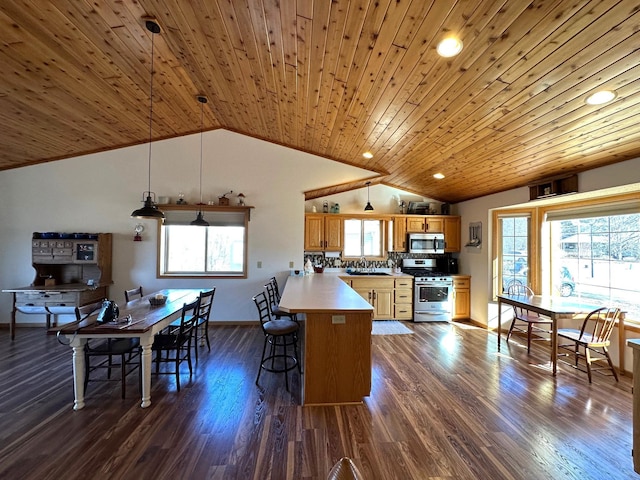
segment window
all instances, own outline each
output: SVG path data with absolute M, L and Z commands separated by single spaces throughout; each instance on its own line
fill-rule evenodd
M 196 211 L 165 211 L 167 219 L 161 227 L 159 263 L 160 276 L 183 277 L 237 277 L 246 278 L 246 259 L 247 229 L 244 213 L 205 212 L 205 218 L 210 223 L 210 227 L 191 226 L 190 222 L 195 216 Z
M 345 257 L 377 257 L 381 258 L 383 255 L 384 247 L 383 242 L 384 234 L 383 220 L 357 219 L 345 219 L 344 224 L 344 250 L 343 252 Z
M 637 301 L 640 296 L 640 286 L 637 281 L 640 270 L 640 214 L 611 215 L 550 220 L 551 244 L 551 282 L 553 293 L 565 296 L 578 296 L 587 300 L 594 300 L 599 303 L 618 306 L 625 311 L 627 317 L 640 318 L 640 306 Z
M 501 266 L 500 271 L 501 273 L 500 278 L 502 287 L 501 291 L 505 292 L 513 285 L 518 285 L 529 286 L 529 259 L 528 255 L 529 247 L 529 228 L 530 220 L 528 215 L 524 216 L 503 217 L 499 218 L 499 223 L 501 242 L 501 249 L 499 257 Z

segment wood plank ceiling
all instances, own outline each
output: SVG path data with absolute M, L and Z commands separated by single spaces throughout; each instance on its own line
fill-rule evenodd
M 637 1 L 415 0 L 19 0 L 0 2 L 0 169 L 8 169 L 149 141 L 149 107 L 151 35 L 144 27 L 143 16 L 156 17 L 163 30 L 154 40 L 154 98 L 152 138 L 159 139 L 199 132 L 200 106 L 194 96 L 206 94 L 205 119 L 207 129 L 224 128 L 371 170 L 371 180 L 441 201 L 456 202 L 530 184 L 545 178 L 578 172 L 640 156 L 640 7 Z M 461 54 L 442 59 L 434 50 L 438 41 L 454 33 L 465 43 Z M 601 88 L 615 89 L 618 97 L 608 105 L 585 105 L 585 96 Z M 365 186 L 363 181 L 329 186 L 306 194 L 312 198 Z M 442 181 L 432 178 L 437 171 L 446 175 Z M 366 150 L 374 153 L 372 160 L 361 157 Z

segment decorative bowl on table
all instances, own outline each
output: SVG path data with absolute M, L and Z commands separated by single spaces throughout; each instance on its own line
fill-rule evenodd
M 160 306 L 165 304 L 168 297 L 164 296 L 156 296 L 154 297 L 150 297 L 149 299 L 149 303 L 153 306 Z

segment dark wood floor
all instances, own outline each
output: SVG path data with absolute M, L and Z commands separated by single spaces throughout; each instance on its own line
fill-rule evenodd
M 632 400 L 630 380 L 623 377 L 618 385 L 612 378 L 597 375 L 590 386 L 584 374 L 562 366 L 554 379 L 546 366 L 546 349 L 536 346 L 532 355 L 513 342 L 498 355 L 495 335 L 468 325 L 408 324 L 414 335 L 373 336 L 373 390 L 362 406 L 300 408 L 298 395 L 285 392 L 283 377 L 264 373 L 262 389 L 254 385 L 262 337 L 257 327 L 216 326 L 211 328 L 212 352 L 203 348 L 191 382 L 185 373 L 180 393 L 175 391 L 175 380 L 169 376 L 153 377 L 151 408 L 140 409 L 136 374 L 129 377 L 127 400 L 121 400 L 118 382 L 90 384 L 85 409 L 72 411 L 71 350 L 39 329 L 20 329 L 13 344 L 7 330 L 0 330 L 0 479 L 324 479 L 332 464 L 343 455 L 351 456 L 368 479 L 636 479 L 632 466 Z M 295 373 L 292 384 L 299 389 L 300 379 Z

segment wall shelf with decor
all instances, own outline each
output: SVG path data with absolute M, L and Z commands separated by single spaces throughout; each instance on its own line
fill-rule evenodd
M 558 177 L 550 178 L 529 186 L 530 194 L 530 200 L 545 198 L 572 193 L 576 193 L 578 190 L 578 175 L 572 175 L 570 176 Z
M 245 213 L 250 221 L 250 210 L 256 207 L 246 205 L 242 206 L 232 206 L 200 204 L 158 204 L 157 207 L 163 211 L 183 211 L 198 212 L 196 211 L 208 212 Z

